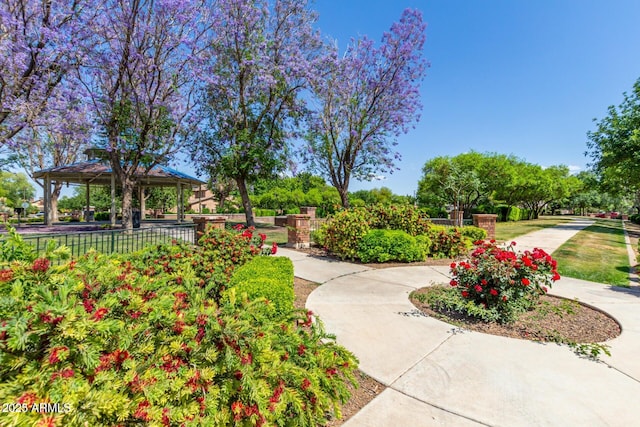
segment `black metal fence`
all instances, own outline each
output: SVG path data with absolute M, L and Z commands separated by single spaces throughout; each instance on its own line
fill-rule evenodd
M 194 223 L 185 224 L 147 227 L 138 229 L 128 230 L 119 229 L 68 233 L 26 234 L 21 235 L 24 241 L 34 246 L 39 254 L 44 252 L 49 241 L 54 240 L 59 245 L 64 245 L 70 248 L 72 257 L 77 257 L 84 254 L 91 249 L 107 254 L 116 253 L 129 253 L 142 249 L 146 246 L 167 243 L 174 240 L 195 245 Z

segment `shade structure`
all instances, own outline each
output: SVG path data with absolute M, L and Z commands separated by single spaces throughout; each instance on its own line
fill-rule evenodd
M 111 222 L 115 223 L 115 175 L 108 161 L 101 159 L 93 159 L 88 161 L 59 166 L 41 170 L 34 173 L 34 178 L 44 180 L 44 194 L 45 224 L 51 225 L 51 182 L 86 184 L 88 192 L 89 185 L 111 186 L 112 203 Z M 186 174 L 164 165 L 157 165 L 149 170 L 140 166 L 134 176 L 141 192 L 143 187 L 176 187 L 178 192 L 178 220 L 181 221 L 183 217 L 182 206 L 182 188 L 186 186 L 192 187 L 203 185 L 204 181 Z

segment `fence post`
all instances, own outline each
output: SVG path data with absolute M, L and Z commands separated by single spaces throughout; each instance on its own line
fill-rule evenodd
M 288 240 L 287 246 L 297 249 L 310 247 L 310 216 L 305 214 L 294 214 L 287 216 Z
M 497 214 L 473 214 L 473 222 L 474 226 L 487 230 L 487 237 L 490 239 L 495 239 L 495 229 L 497 218 Z

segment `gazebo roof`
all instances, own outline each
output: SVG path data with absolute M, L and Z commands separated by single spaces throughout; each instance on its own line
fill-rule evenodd
M 111 185 L 112 168 L 106 161 L 99 159 L 94 159 L 88 161 L 75 163 L 41 170 L 34 173 L 34 178 L 43 178 L 47 176 L 53 181 L 72 183 L 88 183 L 94 185 Z M 137 180 L 146 186 L 172 186 L 178 184 L 183 184 L 200 185 L 206 183 L 196 178 L 163 165 L 156 165 L 149 171 L 145 173 L 145 169 L 140 167 L 136 176 Z

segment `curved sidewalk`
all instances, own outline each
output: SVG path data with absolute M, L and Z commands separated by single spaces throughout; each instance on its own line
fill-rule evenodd
M 640 405 L 634 405 L 636 396 L 640 396 L 640 364 L 635 359 L 640 353 L 640 293 L 565 277 L 555 284 L 553 293 L 585 302 L 601 308 L 617 318 L 623 327 L 623 335 L 607 343 L 613 357 L 602 356 L 602 363 L 580 358 L 566 347 L 495 336 L 464 330 L 420 314 L 408 300 L 410 291 L 434 283 L 448 282 L 448 267 L 429 267 L 423 266 L 373 269 L 360 265 L 322 260 L 299 252 L 284 249 L 280 253 L 293 259 L 296 276 L 322 283 L 308 298 L 307 306 L 322 319 L 328 331 L 336 334 L 339 343 L 351 350 L 360 360 L 360 369 L 389 387 L 346 423 L 344 427 L 401 426 L 630 426 L 640 424 Z M 589 225 L 589 221 L 575 221 L 552 229 L 541 230 L 517 239 L 519 249 L 537 246 L 551 252 L 578 231 Z

